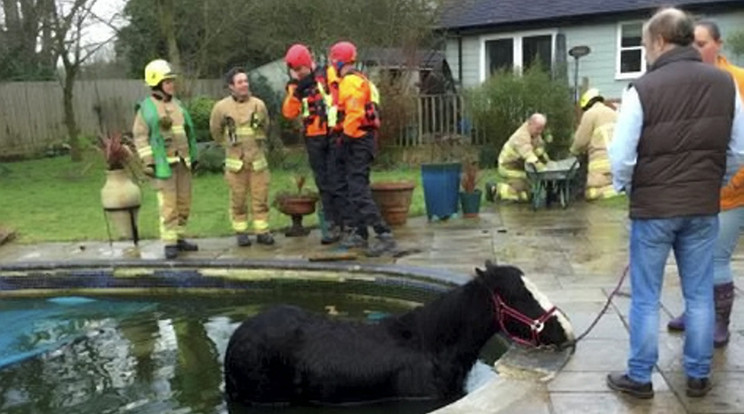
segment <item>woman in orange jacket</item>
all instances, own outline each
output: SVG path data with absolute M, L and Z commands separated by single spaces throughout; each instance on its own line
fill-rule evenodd
M 728 343 L 730 335 L 728 327 L 734 299 L 734 286 L 730 263 L 733 252 L 737 245 L 740 233 L 744 228 L 744 164 L 732 155 L 727 158 L 727 169 L 722 186 L 719 219 L 719 232 L 714 253 L 714 286 L 715 314 L 714 347 L 723 347 Z M 720 31 L 716 23 L 711 21 L 699 21 L 695 29 L 695 46 L 700 52 L 704 62 L 715 66 L 731 74 L 737 85 L 742 102 L 744 102 L 744 69 L 731 65 L 720 53 L 722 43 Z M 668 323 L 669 330 L 684 330 L 684 313 Z
M 366 248 L 367 256 L 378 256 L 392 251 L 397 247 L 390 228 L 382 218 L 378 208 L 372 198 L 370 186 L 370 167 L 375 155 L 375 134 L 379 124 L 376 108 L 379 98 L 375 87 L 363 74 L 354 69 L 356 58 L 356 48 L 351 42 L 339 42 L 330 48 L 329 58 L 340 79 L 338 97 L 339 122 L 342 133 L 342 153 L 341 157 L 346 173 L 341 175 L 346 177 L 349 201 L 354 215 L 355 231 L 342 242 L 342 246 L 349 248 Z M 368 247 L 368 227 L 372 227 L 377 235 L 377 244 Z

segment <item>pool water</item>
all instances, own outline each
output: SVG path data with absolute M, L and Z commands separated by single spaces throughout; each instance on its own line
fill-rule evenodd
M 401 402 L 342 408 L 310 408 L 263 409 L 229 406 L 224 402 L 222 364 L 230 335 L 244 319 L 273 304 L 290 303 L 312 311 L 329 313 L 332 317 L 374 321 L 386 315 L 404 313 L 418 303 L 363 295 L 342 295 L 332 292 L 298 292 L 222 292 L 197 294 L 174 292 L 167 295 L 59 297 L 0 299 L 0 412 L 9 414 L 22 413 L 272 413 L 347 413 L 362 414 L 423 413 L 437 408 L 448 402 Z M 468 390 L 476 388 L 495 376 L 486 363 L 479 362 L 469 378 Z M 483 360 L 492 363 L 502 350 L 490 345 Z

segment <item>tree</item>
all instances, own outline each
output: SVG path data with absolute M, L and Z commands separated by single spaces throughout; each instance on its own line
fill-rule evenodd
M 6 79 L 15 80 L 29 80 L 52 79 L 54 75 L 54 68 L 57 57 L 54 53 L 52 47 L 50 21 L 54 5 L 54 0 L 2 0 L 2 6 L 4 27 L 0 27 L 0 80 Z
M 744 30 L 739 30 L 730 35 L 726 40 L 728 47 L 736 57 L 744 56 Z
M 79 140 L 79 129 L 75 117 L 75 109 L 73 103 L 74 85 L 82 65 L 102 47 L 111 41 L 113 37 L 98 42 L 83 44 L 83 30 L 94 20 L 94 15 L 91 10 L 97 0 L 57 0 L 54 6 L 51 22 L 52 30 L 50 34 L 54 50 L 61 60 L 64 72 L 60 80 L 62 84 L 63 94 L 64 122 L 67 129 L 71 160 L 77 162 L 82 160 L 82 152 Z

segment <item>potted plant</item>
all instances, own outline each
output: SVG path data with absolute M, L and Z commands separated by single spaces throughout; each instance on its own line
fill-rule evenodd
M 459 194 L 462 210 L 464 217 L 469 218 L 478 217 L 482 195 L 481 190 L 476 188 L 479 177 L 479 170 L 476 162 L 470 162 L 465 165 L 461 180 L 461 184 L 463 191 Z
M 129 175 L 133 173 L 132 164 L 134 162 L 133 151 L 128 145 L 132 145 L 129 135 L 115 133 L 98 137 L 98 147 L 102 154 L 106 165 L 106 180 L 101 191 L 101 202 L 107 217 L 120 237 L 132 239 L 136 245 L 138 241 L 137 220 L 138 211 L 141 204 L 141 191 Z
M 432 152 L 431 156 L 432 162 L 421 164 L 421 171 L 427 217 L 431 221 L 434 216 L 440 219 L 447 219 L 458 212 L 459 188 L 462 165 L 457 154 L 460 148 L 458 136 L 443 136 L 434 140 L 431 146 Z
M 372 195 L 383 217 L 389 226 L 397 226 L 405 224 L 412 199 L 412 194 L 416 184 L 411 181 L 404 180 L 402 181 L 384 181 L 376 182 L 371 185 Z
M 302 222 L 303 216 L 315 213 L 315 206 L 319 198 L 316 192 L 302 191 L 306 180 L 305 175 L 299 175 L 294 177 L 295 185 L 298 191 L 294 192 L 280 192 L 275 197 L 274 204 L 277 209 L 284 214 L 291 216 L 292 220 L 292 226 L 284 233 L 288 237 L 306 236 L 310 230 L 303 227 Z

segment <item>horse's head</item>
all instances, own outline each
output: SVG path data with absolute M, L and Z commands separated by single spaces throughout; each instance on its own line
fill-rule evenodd
M 488 261 L 485 269 L 476 269 L 478 280 L 490 290 L 496 313 L 493 318 L 503 332 L 517 342 L 538 345 L 561 345 L 574 340 L 573 329 L 565 314 L 554 306 L 544 294 L 540 292 L 534 284 L 526 278 L 520 269 L 512 266 L 502 266 L 494 264 Z

